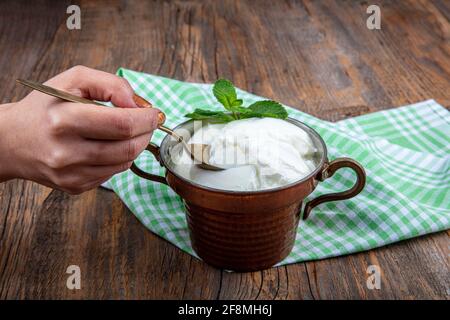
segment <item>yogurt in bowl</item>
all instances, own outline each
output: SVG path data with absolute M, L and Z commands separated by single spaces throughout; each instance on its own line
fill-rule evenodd
M 232 168 L 220 171 L 205 170 L 196 165 L 186 150 L 182 149 L 182 154 L 173 170 L 182 176 L 199 184 L 216 189 L 240 191 L 251 191 L 264 190 L 283 186 L 306 177 L 316 168 L 317 164 L 314 156 L 317 151 L 308 133 L 297 126 L 287 121 L 274 118 L 250 118 L 231 122 L 224 124 L 214 124 L 208 123 L 196 130 L 187 143 L 206 144 L 211 145 L 209 163 L 220 167 L 224 165 Z

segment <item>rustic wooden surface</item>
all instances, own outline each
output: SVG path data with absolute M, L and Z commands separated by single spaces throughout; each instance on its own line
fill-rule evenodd
M 278 100 L 324 119 L 333 121 L 382 109 L 433 98 L 448 108 L 450 104 L 450 3 L 446 1 L 381 1 L 382 29 L 371 31 L 365 27 L 368 1 L 108 1 L 81 1 L 82 29 L 71 31 L 66 28 L 66 8 L 73 1 L 0 1 L 0 98 L 3 103 L 22 98 L 28 91 L 15 85 L 13 80 L 20 77 L 42 81 L 78 63 L 113 73 L 120 66 L 188 81 L 212 82 L 219 76 L 231 78 L 240 88 Z M 30 182 L 11 181 L 0 185 L 0 298 L 87 298 L 104 299 L 129 298 L 258 299 L 405 298 L 446 299 L 450 298 L 449 257 L 449 232 L 442 232 L 354 255 L 275 268 L 261 272 L 238 274 L 219 271 L 193 258 L 146 230 L 113 193 L 98 189 L 74 197 Z M 82 272 L 82 290 L 69 291 L 66 287 L 66 267 L 72 264 L 80 265 Z M 373 263 L 382 268 L 382 290 L 367 290 L 366 285 L 366 267 Z

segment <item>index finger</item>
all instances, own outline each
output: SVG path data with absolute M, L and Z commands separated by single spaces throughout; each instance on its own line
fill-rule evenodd
M 133 98 L 134 91 L 128 81 L 116 75 L 83 66 L 75 66 L 52 78 L 46 82 L 47 85 L 64 90 L 69 90 L 75 92 L 85 98 L 102 101 L 110 101 L 118 107 L 133 108 L 137 106 Z
M 106 140 L 121 140 L 130 139 L 137 136 L 151 132 L 157 128 L 158 124 L 158 115 L 160 111 L 154 108 L 118 108 L 94 105 L 71 103 L 70 110 L 67 111 L 68 116 L 72 115 L 72 128 L 81 136 L 86 138 Z

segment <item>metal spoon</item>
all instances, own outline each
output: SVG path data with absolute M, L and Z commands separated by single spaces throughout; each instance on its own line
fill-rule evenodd
M 201 168 L 215 171 L 224 170 L 225 168 L 215 166 L 209 163 L 210 157 L 210 145 L 204 144 L 187 144 L 182 137 L 177 134 L 172 130 L 162 125 L 165 121 L 166 117 L 164 113 L 160 112 L 158 115 L 158 129 L 169 134 L 182 144 L 185 149 L 190 155 L 193 160 L 198 161 Z M 80 103 L 93 104 L 103 106 L 105 105 L 92 100 L 73 95 L 66 92 L 33 81 L 18 79 L 16 81 L 21 84 L 41 92 L 61 99 L 66 101 Z M 143 108 L 151 108 L 154 106 L 145 99 L 134 93 L 133 99 L 137 106 Z

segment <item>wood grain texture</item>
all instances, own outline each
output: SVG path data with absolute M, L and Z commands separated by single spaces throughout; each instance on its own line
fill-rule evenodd
M 241 88 L 282 102 L 324 119 L 332 121 L 431 98 L 445 106 L 450 107 L 450 3 L 446 1 L 378 1 L 382 11 L 381 30 L 368 30 L 365 25 L 368 1 L 138 1 L 79 1 L 82 13 L 82 29 L 70 31 L 65 26 L 66 8 L 72 1 L 0 1 L 0 58 L 1 102 L 15 101 L 26 95 L 27 89 L 15 85 L 13 80 L 18 77 L 43 81 L 77 63 L 112 72 L 120 66 L 187 81 L 212 82 L 219 76 L 230 78 Z M 443 232 L 348 256 L 291 265 L 253 273 L 229 273 L 215 269 L 182 252 L 145 229 L 113 193 L 100 188 L 75 197 L 28 182 L 15 180 L 0 184 L 0 298 L 103 299 L 356 299 L 364 298 L 445 299 L 450 298 L 449 232 Z M 66 267 L 72 264 L 80 265 L 82 272 L 82 289 L 73 291 L 66 289 Z M 368 290 L 366 268 L 372 264 L 380 265 L 382 272 L 382 290 Z

